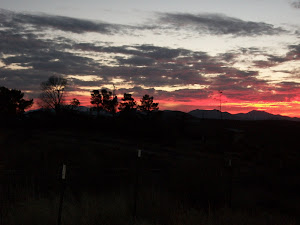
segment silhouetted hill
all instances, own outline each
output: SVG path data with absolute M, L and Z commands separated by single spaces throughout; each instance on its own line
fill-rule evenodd
M 285 120 L 300 121 L 300 118 L 295 117 L 291 117 L 279 115 L 276 115 L 262 111 L 254 110 L 247 113 L 243 113 L 235 114 L 237 116 L 243 119 L 244 120 Z
M 254 110 L 247 113 L 229 114 L 231 113 L 226 112 L 222 112 L 221 114 L 219 110 L 201 110 L 197 109 L 197 110 L 190 111 L 189 114 L 198 118 L 207 119 L 218 119 L 237 120 L 283 120 L 300 121 L 300 118 L 295 117 L 291 117 L 279 115 L 276 115 L 263 111 Z
M 183 119 L 189 119 L 193 118 L 193 114 L 192 116 L 191 114 L 180 111 L 164 110 L 165 111 L 161 111 L 155 112 L 156 117 L 155 115 L 155 117 L 160 119 L 161 120 L 166 120 Z
M 235 114 L 244 120 L 276 120 L 281 119 L 281 116 L 277 115 L 274 115 L 263 111 L 253 110 L 247 113 L 243 113 Z
M 220 113 L 220 111 L 215 109 L 213 110 L 203 110 L 195 109 L 197 110 L 190 111 L 189 114 L 195 117 L 203 119 L 223 119 L 236 120 L 241 118 L 236 117 L 236 116 L 231 114 L 227 112 L 224 112 Z

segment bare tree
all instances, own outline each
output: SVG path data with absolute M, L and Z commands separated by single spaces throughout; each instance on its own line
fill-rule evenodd
M 41 106 L 47 108 L 54 109 L 57 114 L 60 111 L 61 107 L 64 102 L 64 95 L 65 89 L 67 85 L 67 79 L 64 78 L 59 76 L 52 76 L 46 81 L 41 83 L 41 90 L 42 92 L 40 96 Z

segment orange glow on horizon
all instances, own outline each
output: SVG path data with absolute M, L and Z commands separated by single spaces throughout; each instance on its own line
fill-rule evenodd
M 264 102 L 258 101 L 260 102 L 225 102 L 221 104 L 222 110 L 233 114 L 240 113 L 246 113 L 250 111 L 255 110 L 265 111 L 272 114 L 279 114 L 285 116 L 296 117 L 300 117 L 300 101 L 280 102 Z M 195 109 L 210 110 L 216 109 L 220 111 L 220 105 L 218 101 L 214 99 L 205 99 L 201 100 L 193 100 L 179 101 L 169 100 L 171 101 L 165 100 L 159 100 L 159 105 L 161 110 L 167 109 L 174 110 L 178 110 L 188 112 Z
M 259 110 L 274 114 L 279 114 L 284 116 L 295 117 L 300 117 L 300 101 L 273 102 L 267 102 L 259 101 L 255 102 L 245 101 L 230 101 L 228 98 L 227 101 L 221 103 L 223 113 L 224 112 L 228 112 L 232 114 L 241 113 L 246 113 L 253 110 Z M 186 112 L 197 109 L 206 110 L 211 110 L 215 109 L 220 110 L 220 102 L 216 99 L 184 99 L 176 100 L 171 98 L 169 99 L 163 99 L 155 98 L 154 101 L 159 103 L 159 110 L 176 110 Z M 68 105 L 73 98 L 77 98 L 80 102 L 82 106 L 91 107 L 90 96 L 82 95 L 78 95 L 76 96 L 67 96 L 65 100 L 66 105 L 67 103 Z M 32 107 L 27 110 L 32 110 L 40 108 L 36 101 Z M 138 105 L 140 98 L 134 96 Z M 122 97 L 118 95 L 119 99 Z

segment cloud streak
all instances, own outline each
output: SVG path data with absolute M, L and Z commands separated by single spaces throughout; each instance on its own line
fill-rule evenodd
M 196 14 L 176 13 L 167 13 L 165 14 L 160 14 L 159 22 L 169 25 L 178 29 L 188 28 L 195 29 L 199 33 L 219 35 L 229 35 L 227 34 L 238 36 L 248 36 L 271 35 L 277 35 L 286 32 L 283 28 L 277 27 L 277 28 L 270 24 L 262 22 L 243 21 L 243 20 L 235 18 L 220 14 L 202 14 L 194 15 Z
M 130 26 L 124 26 L 120 25 L 101 22 L 96 22 L 88 20 L 72 18 L 68 17 L 60 16 L 55 16 L 44 14 L 35 14 L 15 13 L 11 11 L 1 10 L 0 13 L 3 20 L 2 26 L 7 26 L 9 25 L 14 27 L 24 25 L 26 24 L 31 25 L 37 30 L 41 30 L 47 28 L 52 28 L 52 29 L 81 34 L 87 32 L 95 32 L 105 34 L 112 34 L 116 33 L 120 31 L 120 29 L 124 29 Z

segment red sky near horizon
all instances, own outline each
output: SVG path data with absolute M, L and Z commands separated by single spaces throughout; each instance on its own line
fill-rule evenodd
M 232 114 L 242 113 L 246 113 L 250 111 L 255 110 L 265 111 L 269 113 L 277 115 L 278 114 L 291 117 L 300 117 L 300 101 L 282 102 L 260 102 L 262 101 L 254 102 L 244 102 L 240 101 L 232 102 L 226 101 L 221 103 L 221 110 L 224 112 L 228 112 Z M 219 99 L 206 99 L 200 101 L 196 99 L 189 99 L 184 102 L 182 101 L 176 101 L 173 99 L 159 99 L 154 96 L 154 102 L 159 102 L 159 110 L 176 110 L 185 112 L 189 112 L 196 109 L 209 110 L 214 110 L 212 109 L 220 110 L 220 103 Z M 66 99 L 66 103 L 70 102 L 74 97 L 80 100 L 81 106 L 93 107 L 90 101 L 90 96 L 68 96 Z M 140 102 L 140 98 L 142 97 L 133 96 L 138 105 Z M 123 95 L 118 95 L 119 102 Z M 39 108 L 39 106 L 35 104 L 34 109 Z M 224 95 L 221 97 L 225 99 Z

